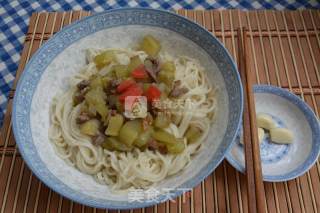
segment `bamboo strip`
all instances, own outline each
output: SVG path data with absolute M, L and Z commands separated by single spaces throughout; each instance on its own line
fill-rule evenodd
M 25 166 L 25 164 L 23 160 L 22 165 L 20 169 L 18 181 L 18 184 L 15 191 L 16 191 L 14 199 L 13 209 L 12 212 L 16 212 L 16 211 L 18 196 L 19 195 L 22 181 L 23 173 Z
M 278 64 L 276 58 L 273 44 L 272 39 L 272 38 L 270 35 L 268 36 L 269 42 L 271 46 L 272 60 L 273 58 L 272 62 L 274 63 L 275 67 L 276 77 L 278 87 L 279 86 L 281 85 L 279 71 Z M 267 27 L 267 31 L 270 31 L 270 27 L 269 20 L 268 20 L 266 15 L 266 11 L 264 11 L 264 16 L 266 23 Z
M 290 90 L 292 90 L 292 86 L 291 81 L 289 77 L 288 71 L 288 67 L 285 57 L 284 50 L 281 37 L 279 35 L 278 37 L 279 42 L 280 46 L 280 49 L 283 63 L 284 63 L 285 72 L 286 76 L 286 78 L 288 81 L 288 85 Z M 280 32 L 279 27 L 277 23 L 276 17 L 274 12 L 272 12 L 273 21 L 275 24 L 277 32 Z
M 314 54 L 312 50 L 312 48 L 310 40 L 310 36 L 311 35 L 307 34 L 306 39 L 307 39 L 308 46 L 310 50 L 312 60 L 314 68 L 316 72 L 316 75 L 318 80 L 319 86 L 320 84 L 320 73 L 317 65 L 316 62 Z M 301 11 L 300 10 L 299 14 L 302 21 L 304 32 L 306 32 L 307 33 L 307 29 L 305 21 Z M 318 33 L 315 34 L 317 38 L 318 40 Z M 317 29 L 314 30 L 317 31 Z M 317 116 L 319 116 L 318 113 Z M 313 18 L 312 21 L 313 23 Z M 312 16 L 311 17 L 312 19 Z
M 304 55 L 302 51 L 302 46 L 298 35 L 297 34 L 298 47 L 299 45 L 300 52 L 302 59 L 303 66 L 304 70 L 305 75 L 306 74 L 308 85 L 311 91 L 311 94 L 312 102 L 315 108 L 317 108 L 317 106 L 313 92 L 313 90 L 311 84 L 311 83 L 307 69 Z M 314 194 L 311 184 L 312 186 L 311 182 L 310 173 L 308 172 L 307 171 L 308 185 L 311 192 L 310 195 L 311 193 L 312 202 L 314 211 L 317 212 L 314 195 Z M 296 20 L 294 20 L 294 19 L 291 12 L 290 14 L 293 21 L 293 25 L 296 32 L 297 32 Z
M 269 42 L 271 46 L 271 50 L 272 54 L 273 62 L 275 65 L 276 77 L 277 81 L 277 85 L 279 86 L 281 85 L 280 80 L 279 69 L 275 54 L 274 46 L 272 40 L 271 36 L 269 36 Z M 279 205 L 279 201 L 278 196 L 276 192 L 277 192 L 277 186 L 274 182 L 273 185 L 274 193 L 276 197 L 275 201 L 276 201 L 277 210 L 279 211 L 280 209 Z M 286 201 L 288 201 L 289 206 L 287 206 L 290 212 L 292 209 L 289 195 L 290 194 L 286 193 Z M 268 32 L 270 29 L 269 19 L 268 19 L 266 15 L 266 11 L 264 11 L 264 15 L 266 22 Z M 287 183 L 285 181 L 285 187 L 287 187 Z M 280 40 L 280 37 L 277 38 Z
M 232 43 L 233 57 L 235 62 L 237 63 L 238 60 L 237 59 L 236 46 L 235 41 L 235 37 L 234 33 L 235 33 L 233 25 L 231 10 L 229 10 L 229 16 L 230 24 L 232 35 L 231 34 Z
M 312 102 L 315 108 L 317 108 L 317 106 L 314 96 L 313 92 L 313 88 L 312 88 L 310 79 L 307 69 L 308 71 L 306 64 L 304 55 L 302 51 L 302 47 L 301 42 L 298 35 L 297 34 L 297 39 L 298 45 L 300 52 L 301 57 L 302 59 L 303 69 L 307 79 L 308 85 L 309 88 L 311 92 Z M 296 28 L 297 30 L 296 25 L 295 20 L 294 22 L 293 20 L 293 25 L 295 29 L 295 30 L 297 33 Z M 293 15 L 292 17 L 292 13 L 289 14 L 291 14 L 291 18 L 294 20 Z
M 258 71 L 257 62 L 256 51 L 254 47 L 254 40 L 252 34 L 249 33 L 252 32 L 251 23 L 248 13 L 244 13 L 246 14 L 246 17 L 248 25 L 248 30 L 250 37 L 251 46 L 253 55 L 254 68 L 256 76 L 256 80 L 258 84 L 260 84 L 260 80 Z
M 291 81 L 288 72 L 288 67 L 286 59 L 285 61 L 285 56 L 282 43 L 282 40 L 279 35 L 278 37 L 279 43 L 280 44 L 280 48 L 281 52 L 282 60 L 284 63 L 284 65 L 286 77 L 287 81 L 288 79 L 289 89 L 292 90 Z M 299 202 L 295 202 L 294 197 L 290 198 L 290 194 L 293 196 L 297 196 L 296 195 L 295 193 L 289 193 L 289 191 L 288 186 L 286 181 L 285 183 L 285 187 L 287 196 L 289 199 L 288 198 L 288 203 L 290 203 L 290 207 L 291 207 L 291 203 L 293 204 L 292 206 L 292 208 L 297 209 L 297 207 L 293 206 L 294 205 L 295 205 Z M 276 19 L 275 12 L 272 12 L 273 21 L 275 24 L 275 25 L 277 32 L 279 32 L 279 28 L 278 23 Z M 293 202 L 291 202 L 291 198 L 292 200 L 293 198 Z M 296 181 L 292 181 L 292 183 L 294 182 Z M 293 189 L 292 186 L 291 189 Z
M 11 135 L 11 128 L 12 122 L 10 119 L 9 123 L 8 130 L 7 134 L 3 134 L 6 136 L 5 139 L 4 145 L 4 149 L 5 151 L 8 144 L 9 138 L 10 133 Z M 0 173 L 1 173 L 4 161 L 5 156 L 4 152 L 5 153 L 4 151 L 1 156 L 0 167 Z
M 28 199 L 30 194 L 30 190 L 32 178 L 32 174 L 30 171 L 30 175 L 29 178 L 27 191 L 25 199 L 24 204 L 23 212 L 25 213 L 27 208 Z
M 314 18 L 310 10 L 309 11 L 309 15 L 310 15 L 313 28 L 314 29 L 316 33 L 315 34 L 317 39 L 318 47 L 319 49 L 320 47 L 320 40 L 319 36 L 320 38 L 318 30 L 315 23 Z
M 8 197 L 7 195 L 7 199 L 4 212 L 12 212 L 13 206 L 14 197 L 16 188 L 18 183 L 19 173 L 21 169 L 23 161 L 19 156 L 16 156 L 16 160 L 14 164 L 11 181 L 10 183 Z M 2 181 L 0 182 L 5 183 L 6 181 L 5 182 L 6 173 L 10 172 L 9 171 L 9 168 L 6 168 L 4 172 L 2 174 Z M 9 164 L 12 160 L 13 156 L 9 156 L 11 157 L 6 157 L 6 162 L 9 162 Z M 2 197 L 4 193 L 5 184 L 2 184 L 1 188 L 2 188 L 1 196 L 2 194 Z M 13 140 L 13 138 L 11 135 L 10 140 Z M 1 199 L 0 204 L 2 201 Z
M 288 36 L 289 47 L 293 64 L 295 73 L 298 81 L 298 84 L 300 89 L 302 88 L 300 79 L 297 68 L 296 61 L 294 55 L 294 53 L 291 42 L 291 38 Z M 305 205 L 303 201 L 301 189 L 300 179 L 298 177 L 296 180 L 297 184 L 298 194 L 300 203 L 302 208 L 302 212 L 305 212 Z M 287 21 L 283 13 L 281 11 L 281 16 L 284 23 L 285 28 L 287 32 L 289 31 Z M 304 101 L 304 95 L 302 92 L 301 96 Z
M 320 41 L 318 31 L 315 23 L 314 18 L 310 10 L 309 12 L 309 16 L 310 14 L 313 29 L 317 32 L 316 35 L 317 42 L 318 46 L 319 49 L 320 47 Z M 318 160 L 316 164 L 319 177 L 320 177 L 320 164 Z M 317 107 L 315 110 L 319 118 L 319 113 Z M 317 12 L 318 18 L 320 18 L 319 11 Z M 312 49 L 311 50 L 312 52 Z
M 8 145 L 8 143 L 6 146 L 7 136 L 9 131 L 12 131 L 10 130 L 11 122 L 12 104 L 12 99 L 8 99 L 8 101 L 6 113 L 4 117 L 2 128 L 0 128 L 0 147 L 4 149 L 5 150 Z M 1 171 L 1 161 L 3 160 L 0 160 L 0 173 Z M 27 49 L 27 46 L 25 46 L 24 49 L 25 50 Z M 24 51 L 25 54 L 26 51 Z
M 299 89 L 302 91 L 302 87 L 300 77 L 298 72 L 297 65 L 294 55 L 295 55 L 293 49 L 291 41 L 291 38 L 288 36 L 287 36 L 289 44 L 289 48 L 291 55 L 292 60 L 295 73 L 298 83 Z M 281 12 L 282 17 L 285 27 L 285 28 L 287 32 L 289 31 L 288 27 L 287 22 L 283 13 Z M 304 94 L 302 93 L 302 98 L 304 101 Z
M 7 199 L 8 195 L 8 192 L 11 181 L 13 170 L 15 164 L 16 154 L 16 149 L 14 153 L 14 154 L 12 158 L 14 159 L 11 160 L 11 164 L 10 166 L 8 180 L 7 178 L 6 184 L 4 196 L 1 207 L 1 213 L 3 213 L 5 209 Z
M 225 191 L 226 195 L 225 195 L 227 207 L 227 212 L 230 212 L 230 202 L 229 198 L 230 198 L 228 187 L 228 181 L 226 167 L 226 162 L 224 161 L 222 162 L 223 166 L 223 171 L 225 183 L 224 185 L 225 187 Z
M 48 195 L 46 209 L 46 213 L 49 213 L 50 202 L 52 194 L 52 190 L 49 190 L 49 194 Z
M 254 12 L 255 15 L 255 19 L 257 23 L 258 31 L 260 33 L 259 40 L 262 52 L 262 55 L 264 68 L 266 75 L 268 84 L 270 84 L 269 69 L 267 65 L 266 59 L 265 46 L 264 47 L 261 35 L 261 31 L 260 20 L 259 22 L 257 11 Z

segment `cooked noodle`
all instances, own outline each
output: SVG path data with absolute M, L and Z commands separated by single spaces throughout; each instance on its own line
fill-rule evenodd
M 203 133 L 201 137 L 196 143 L 188 144 L 184 137 L 184 142 L 186 147 L 182 153 L 176 155 L 172 154 L 161 154 L 160 152 L 148 150 L 142 151 L 136 148 L 129 152 L 110 151 L 99 146 L 92 145 L 91 138 L 80 132 L 76 119 L 82 104 L 73 107 L 72 98 L 76 88 L 76 84 L 82 80 L 89 79 L 90 76 L 98 72 L 93 61 L 93 57 L 101 51 L 99 50 L 87 50 L 87 59 L 88 63 L 81 72 L 71 79 L 71 88 L 63 94 L 55 97 L 51 106 L 51 126 L 49 132 L 49 137 L 54 145 L 57 154 L 69 164 L 80 170 L 80 171 L 93 176 L 99 183 L 109 185 L 114 191 L 126 190 L 132 187 L 137 188 L 146 188 L 164 179 L 168 176 L 176 174 L 187 166 L 191 161 L 193 156 L 199 149 L 202 143 L 207 136 L 214 113 L 216 107 L 215 92 L 208 80 L 202 68 L 196 60 L 186 57 L 180 57 L 174 60 L 176 68 L 175 76 L 175 80 L 180 80 L 183 86 L 187 88 L 188 92 L 181 96 L 179 100 L 182 105 L 177 109 L 172 109 L 172 113 L 179 117 L 180 121 L 178 125 L 171 123 L 166 130 L 178 138 L 182 137 L 190 124 L 197 126 Z M 116 53 L 118 61 L 124 64 L 128 64 L 131 56 L 138 55 L 143 61 L 147 56 L 144 52 L 112 48 Z M 107 74 L 110 70 L 112 64 L 99 71 L 101 75 Z M 167 55 L 161 55 L 160 60 L 173 58 Z

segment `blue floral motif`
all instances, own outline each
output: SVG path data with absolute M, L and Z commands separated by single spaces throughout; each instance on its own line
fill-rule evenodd
M 225 154 L 229 149 L 238 129 L 242 113 L 242 88 L 239 76 L 235 65 L 228 53 L 221 43 L 202 27 L 176 14 L 165 11 L 149 9 L 135 8 L 128 8 L 126 9 L 112 10 L 85 18 L 65 28 L 60 32 L 55 35 L 38 50 L 27 65 L 18 84 L 14 100 L 14 104 L 12 116 L 14 134 L 21 153 L 24 159 L 35 175 L 51 188 L 55 191 L 77 202 L 91 206 L 100 208 L 123 209 L 138 208 L 156 204 L 167 199 L 165 195 L 159 197 L 152 202 L 131 203 L 122 201 L 113 201 L 105 199 L 97 199 L 73 190 L 62 182 L 50 172 L 40 158 L 37 152 L 32 138 L 30 122 L 30 111 L 33 95 L 40 79 L 44 71 L 54 58 L 66 48 L 76 41 L 91 34 L 104 29 L 124 25 L 146 25 L 169 29 L 180 34 L 194 42 L 211 56 L 216 61 L 224 80 L 228 94 L 229 110 L 229 115 L 226 133 L 220 146 L 218 147 L 217 152 L 207 165 L 202 169 L 196 177 L 180 184 L 180 188 L 189 188 L 193 187 L 199 183 L 214 170 L 223 159 Z M 174 191 L 174 197 L 180 195 L 182 191 Z

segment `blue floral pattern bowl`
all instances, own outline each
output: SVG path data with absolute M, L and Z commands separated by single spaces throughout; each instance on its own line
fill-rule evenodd
M 85 18 L 72 24 L 56 34 L 37 51 L 27 65 L 18 84 L 15 96 L 12 116 L 14 133 L 16 141 L 23 158 L 34 174 L 48 186 L 62 195 L 82 204 L 100 208 L 122 209 L 137 208 L 148 206 L 167 200 L 168 196 L 162 193 L 151 200 L 146 199 L 130 201 L 127 194 L 119 195 L 111 192 L 107 186 L 99 184 L 90 176 L 82 173 L 67 164 L 56 155 L 48 139 L 49 117 L 49 108 L 53 97 L 68 87 L 68 78 L 78 72 L 85 64 L 85 49 L 90 48 L 121 47 L 125 48 L 137 42 L 144 34 L 152 34 L 160 40 L 165 50 L 175 55 L 185 55 L 198 59 L 207 71 L 210 80 L 214 86 L 218 88 L 216 120 L 211 128 L 209 137 L 203 144 L 203 148 L 194 158 L 188 167 L 176 175 L 168 177 L 155 186 L 157 189 L 172 188 L 171 194 L 172 199 L 184 191 L 179 189 L 188 189 L 194 187 L 213 171 L 224 158 L 236 135 L 240 123 L 242 112 L 242 88 L 239 76 L 235 65 L 227 51 L 220 42 L 202 27 L 176 14 L 160 10 L 133 8 L 126 9 L 112 10 Z
M 310 107 L 298 97 L 286 90 L 277 87 L 265 85 L 258 85 L 254 87 L 256 112 L 269 114 L 275 122 L 277 127 L 282 127 L 290 129 L 294 135 L 294 141 L 290 144 L 277 144 L 272 142 L 268 132 L 265 132 L 265 135 L 260 145 L 260 154 L 262 166 L 263 179 L 266 181 L 276 182 L 277 181 L 286 181 L 297 177 L 305 173 L 317 160 L 320 150 L 320 131 L 319 122 L 317 118 Z M 244 139 L 242 137 L 242 132 L 240 129 L 235 143 L 230 151 L 227 155 L 227 161 L 239 171 L 245 172 L 244 146 L 239 141 Z

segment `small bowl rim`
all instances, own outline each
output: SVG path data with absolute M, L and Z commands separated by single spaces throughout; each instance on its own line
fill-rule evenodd
M 262 85 L 254 85 L 254 93 L 268 93 L 276 95 L 281 97 L 294 104 L 305 116 L 307 121 L 311 128 L 312 138 L 312 148 L 308 156 L 304 162 L 300 165 L 290 172 L 286 173 L 283 175 L 263 175 L 263 180 L 267 182 L 279 182 L 288 181 L 298 177 L 302 175 L 308 171 L 316 162 L 320 153 L 320 125 L 316 115 L 309 105 L 296 95 L 285 89 L 278 87 L 270 85 L 260 84 Z M 240 162 L 235 159 L 231 153 L 231 148 L 226 155 L 226 159 L 235 169 L 244 174 L 245 172 L 245 168 Z M 236 144 L 236 138 L 233 145 L 234 147 Z

